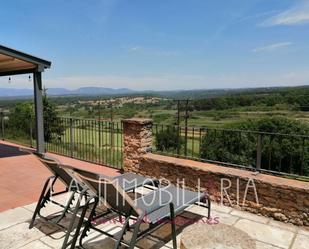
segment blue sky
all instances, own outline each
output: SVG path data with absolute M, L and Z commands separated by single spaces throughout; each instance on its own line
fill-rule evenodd
M 124 87 L 141 90 L 148 89 L 162 90 L 171 89 L 227 88 L 299 85 L 309 84 L 309 0 L 162 0 L 52 0 L 13 0 L 1 2 L 0 15 L 0 35 L 2 44 L 27 52 L 52 61 L 52 68 L 44 74 L 44 82 L 47 87 L 57 87 L 76 88 L 84 86 Z M 14 76 L 10 85 L 5 77 L 0 79 L 0 87 L 32 87 L 25 76 Z

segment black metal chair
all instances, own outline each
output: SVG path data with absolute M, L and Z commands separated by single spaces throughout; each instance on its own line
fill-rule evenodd
M 63 243 L 62 248 L 74 248 L 83 225 L 89 226 L 92 220 L 102 218 L 100 217 L 105 217 L 110 214 L 114 215 L 113 218 L 117 214 L 121 221 L 122 217 L 120 213 L 114 213 L 110 206 L 106 203 L 104 203 L 105 211 L 98 214 L 96 210 L 99 203 L 98 194 L 103 189 L 94 184 L 95 185 L 88 185 L 83 181 L 85 180 L 79 176 L 87 176 L 91 179 L 103 178 L 110 182 L 117 182 L 117 186 L 121 186 L 121 189 L 127 193 L 130 192 L 134 193 L 136 188 L 143 186 L 144 187 L 153 189 L 149 186 L 158 187 L 159 181 L 155 179 L 148 178 L 132 173 L 125 173 L 121 175 L 114 177 L 109 177 L 101 174 L 97 174 L 83 169 L 78 169 L 68 165 L 61 165 L 60 167 L 71 175 L 73 175 L 74 179 L 82 184 L 84 188 L 84 192 L 81 192 L 76 205 L 72 213 L 73 216 L 67 229 L 66 235 Z M 80 204 L 84 196 L 85 200 L 85 204 L 81 207 Z M 85 222 L 86 213 L 90 208 L 90 212 Z M 73 237 L 70 241 L 71 234 L 74 231 Z M 82 212 L 78 215 L 78 212 L 81 208 Z M 77 226 L 76 223 L 77 218 L 78 219 Z M 85 231 L 88 231 L 88 227 L 87 227 Z M 91 203 L 94 206 L 90 207 Z
M 29 228 L 33 228 L 34 223 L 37 216 L 38 216 L 44 220 L 52 223 L 62 227 L 59 223 L 65 216 L 72 206 L 75 198 L 75 193 L 79 191 L 83 191 L 83 187 L 80 183 L 73 179 L 72 175 L 69 174 L 59 166 L 60 162 L 53 158 L 47 157 L 45 156 L 41 157 L 38 155 L 36 155 L 40 161 L 41 161 L 52 174 L 45 182 L 38 201 L 30 223 Z M 59 206 L 63 208 L 63 209 L 59 216 L 58 215 L 56 220 L 54 217 L 49 218 L 41 214 L 41 210 L 46 206 L 48 202 L 52 203 Z M 70 190 L 71 192 L 68 199 L 66 204 L 63 204 L 50 198 L 55 197 L 61 194 L 68 193 Z M 57 192 L 54 192 L 54 187 L 58 179 L 60 181 L 65 185 L 65 190 Z
M 173 248 L 177 249 L 176 240 L 176 236 L 175 217 L 181 213 L 189 206 L 200 201 L 204 207 L 208 208 L 208 218 L 210 218 L 211 201 L 208 195 L 200 192 L 195 192 L 172 186 L 160 186 L 149 193 L 134 200 L 130 197 L 117 181 L 113 181 L 97 174 L 89 174 L 81 170 L 75 169 L 76 173 L 93 194 L 94 204 L 87 221 L 81 234 L 79 228 L 77 228 L 70 248 L 74 248 L 79 235 L 80 235 L 79 243 L 82 248 L 83 240 L 87 235 L 87 233 L 91 228 L 116 240 L 115 248 L 119 248 L 122 243 L 132 249 L 138 240 L 147 234 L 170 221 L 172 230 Z M 99 202 L 99 198 L 103 198 L 104 202 L 109 208 L 109 210 L 117 214 L 126 217 L 119 238 L 115 236 L 97 228 L 92 223 L 98 218 L 94 211 Z M 125 241 L 123 237 L 126 231 L 133 229 L 133 233 L 130 241 Z M 140 226 L 142 222 L 147 222 L 149 226 L 146 230 L 140 231 Z M 130 218 L 135 220 L 134 225 L 129 225 Z
M 59 161 L 57 159 L 45 156 L 41 157 L 37 155 L 38 159 L 47 167 L 52 174 L 52 176 L 48 177 L 44 185 L 31 220 L 29 227 L 30 229 L 33 227 L 36 217 L 38 216 L 44 220 L 51 223 L 56 225 L 63 229 L 67 229 L 59 223 L 66 215 L 69 212 L 73 213 L 75 210 L 73 203 L 75 199 L 75 195 L 79 194 L 78 203 L 79 208 L 83 208 L 80 205 L 80 199 L 84 197 L 86 204 L 88 199 L 88 189 L 82 181 L 75 177 L 72 173 L 75 168 L 69 165 L 65 165 Z M 156 182 L 151 179 L 147 178 L 131 173 L 126 173 L 115 177 L 111 177 L 105 176 L 107 178 L 112 179 L 117 179 L 125 191 L 134 191 L 135 186 L 140 186 L 143 184 L 152 184 Z M 62 211 L 55 217 L 47 217 L 42 215 L 41 212 L 42 208 L 46 207 L 48 202 L 50 202 L 61 207 Z M 71 191 L 65 205 L 51 198 Z M 58 179 L 60 181 L 65 185 L 65 190 L 54 193 L 54 186 Z M 131 184 L 134 180 L 137 184 Z M 84 171 L 90 173 L 92 172 Z

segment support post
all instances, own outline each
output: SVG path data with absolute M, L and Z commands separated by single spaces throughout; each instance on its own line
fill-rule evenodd
M 36 142 L 37 150 L 37 154 L 41 154 L 45 153 L 44 136 L 44 127 L 43 110 L 42 89 L 42 76 L 41 72 L 35 72 L 33 73 L 34 93 L 35 110 L 36 124 L 36 136 L 37 144 Z
M 257 151 L 256 166 L 256 170 L 260 170 L 261 169 L 261 165 L 262 149 L 262 135 L 260 134 L 258 134 L 257 141 Z
M 70 118 L 69 122 L 70 128 L 69 126 L 70 136 L 70 157 L 73 158 L 74 150 L 74 140 L 73 125 L 73 120 L 74 119 Z
M 30 148 L 33 148 L 33 142 L 32 137 L 33 139 L 32 128 L 33 130 L 32 121 L 32 117 L 30 117 L 29 122 L 29 136 L 30 144 Z
M 4 140 L 4 113 L 2 112 L 0 113 L 1 117 L 1 128 L 2 140 Z

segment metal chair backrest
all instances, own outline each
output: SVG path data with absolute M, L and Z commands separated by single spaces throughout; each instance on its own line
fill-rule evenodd
M 59 178 L 65 185 L 65 186 L 69 188 L 71 186 L 73 179 L 71 175 L 65 170 L 61 167 L 61 163 L 55 159 L 46 157 L 42 158 L 38 156 L 38 158 L 46 167 L 51 173 Z
M 141 212 L 136 208 L 133 201 L 123 189 L 119 185 L 117 181 L 109 177 L 99 174 L 94 173 L 79 169 L 75 169 L 76 173 L 83 182 L 96 193 L 99 198 L 102 198 L 106 205 L 113 209 L 113 210 L 126 216 L 134 215 L 139 216 Z

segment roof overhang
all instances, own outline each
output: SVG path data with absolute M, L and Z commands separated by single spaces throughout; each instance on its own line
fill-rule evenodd
M 7 76 L 11 75 L 31 73 L 38 72 L 42 72 L 46 69 L 51 67 L 51 62 L 19 51 L 0 45 L 0 76 Z

